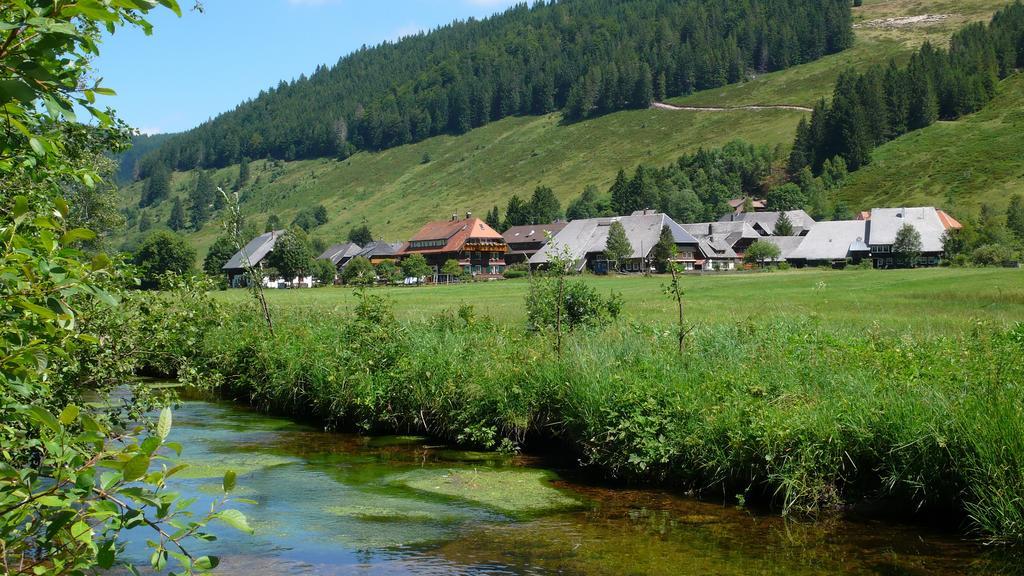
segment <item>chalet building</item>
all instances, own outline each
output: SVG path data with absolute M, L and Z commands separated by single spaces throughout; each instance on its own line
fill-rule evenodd
M 509 265 L 526 262 L 547 243 L 548 236 L 554 237 L 568 224 L 564 222 L 558 222 L 549 224 L 516 226 L 508 229 L 502 235 L 506 243 L 509 247 L 509 251 L 506 255 L 505 260 Z
M 921 238 L 921 252 L 917 266 L 935 266 L 939 264 L 943 255 L 943 238 L 948 232 L 960 229 L 962 225 L 943 211 L 930 207 L 911 208 L 876 208 L 868 212 L 862 212 L 856 220 L 817 223 L 804 238 L 799 247 L 793 250 L 787 260 L 798 266 L 845 263 L 849 262 L 858 263 L 863 260 L 871 260 L 876 268 L 889 268 L 899 265 L 898 259 L 892 250 L 897 234 L 902 227 L 909 224 L 917 230 Z
M 252 268 L 262 272 L 266 268 L 265 261 L 268 255 L 272 252 L 277 240 L 287 231 L 281 230 L 265 233 L 255 238 L 248 243 L 230 259 L 221 269 L 227 274 L 228 287 L 245 287 L 248 281 L 245 270 L 247 261 Z M 298 277 L 291 279 L 284 279 L 264 273 L 263 284 L 265 288 L 313 287 L 313 277 Z
M 912 208 L 874 208 L 862 219 L 866 224 L 868 241 L 875 268 L 889 268 L 899 265 L 898 259 L 894 258 L 892 248 L 899 230 L 905 225 L 909 224 L 917 230 L 921 238 L 921 253 L 916 265 L 921 266 L 938 266 L 944 253 L 943 240 L 947 232 L 961 229 L 962 225 L 943 211 L 930 207 L 916 207 Z
M 506 266 L 505 256 L 509 249 L 502 235 L 478 218 L 473 217 L 472 213 L 467 213 L 463 220 L 454 215 L 449 220 L 431 222 L 423 226 L 420 230 L 397 254 L 400 259 L 415 254 L 422 254 L 434 271 L 434 281 L 438 281 L 441 269 L 447 260 L 456 259 L 465 272 L 482 277 L 498 277 L 503 273 Z
M 362 249 L 359 245 L 349 242 L 340 244 L 336 244 L 330 247 L 321 254 L 317 259 L 327 260 L 331 262 L 338 270 L 342 269 L 353 258 L 359 254 Z
M 667 226 L 672 233 L 677 249 L 676 261 L 687 269 L 693 270 L 701 256 L 697 240 L 667 215 L 649 211 L 641 211 L 630 216 L 577 220 L 567 223 L 550 242 L 539 250 L 529 260 L 531 266 L 542 267 L 548 264 L 551 256 L 564 250 L 568 251 L 575 264 L 577 272 L 588 269 L 596 273 L 607 273 L 612 265 L 608 260 L 605 253 L 609 230 L 614 221 L 621 223 L 634 252 L 622 265 L 623 270 L 637 272 L 648 270 L 652 263 L 652 253 L 660 238 L 662 228 Z
M 712 253 L 704 252 L 706 257 L 713 260 L 712 254 L 717 256 L 729 253 L 721 249 L 727 246 L 732 253 L 732 256 L 720 256 L 726 260 L 735 259 L 737 263 L 742 260 L 746 250 L 754 242 L 763 237 L 749 223 L 742 221 L 736 222 L 715 222 L 688 224 L 681 225 L 687 232 L 697 239 L 703 241 L 708 248 L 712 249 Z M 711 269 L 713 268 L 702 266 L 698 269 Z M 721 269 L 719 266 L 713 269 Z
M 866 241 L 868 230 L 866 221 L 856 220 L 852 221 L 818 222 L 803 239 L 799 247 L 791 251 L 787 261 L 799 267 L 827 264 L 832 265 L 851 261 L 856 264 L 863 260 L 871 257 L 871 251 Z
M 721 218 L 720 222 L 745 222 L 749 224 L 763 237 L 776 236 L 775 228 L 783 212 L 774 211 L 772 212 L 745 212 L 729 214 Z M 813 218 L 803 210 L 784 211 L 793 227 L 793 236 L 805 236 L 815 224 Z

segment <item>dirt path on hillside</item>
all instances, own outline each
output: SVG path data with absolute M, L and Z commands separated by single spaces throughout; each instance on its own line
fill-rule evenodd
M 755 105 L 724 107 L 702 106 L 679 106 L 658 102 L 654 102 L 650 108 L 673 111 L 721 112 L 744 110 L 788 110 L 808 112 L 812 112 L 814 110 L 807 107 L 792 105 Z

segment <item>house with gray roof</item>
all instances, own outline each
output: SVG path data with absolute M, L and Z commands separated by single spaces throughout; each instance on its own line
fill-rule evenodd
M 943 240 L 948 229 L 956 228 L 949 222 L 949 218 L 943 218 L 941 212 L 932 207 L 913 207 L 911 208 L 873 208 L 866 220 L 868 244 L 871 250 L 871 255 L 877 268 L 887 268 L 899 265 L 898 259 L 894 258 L 892 248 L 900 229 L 905 225 L 910 225 L 920 234 L 921 242 L 920 256 L 916 264 L 926 266 L 935 266 L 939 264 L 944 251 Z
M 262 269 L 264 261 L 274 248 L 276 241 L 286 231 L 278 230 L 265 233 L 248 242 L 243 248 L 234 254 L 222 268 L 227 276 L 228 286 L 235 287 L 245 286 L 245 274 L 246 264 L 256 269 Z
M 741 266 L 744 253 L 751 244 L 763 237 L 755 228 L 745 221 L 723 221 L 686 224 L 681 225 L 686 231 L 700 241 L 700 251 L 703 257 L 697 263 L 695 269 L 704 270 L 734 270 Z
M 815 224 L 814 219 L 803 210 L 791 210 L 783 212 L 776 211 L 770 212 L 745 212 L 730 214 L 722 217 L 721 222 L 745 222 L 749 224 L 762 236 L 776 236 L 775 228 L 782 214 L 785 213 L 793 227 L 793 236 L 805 236 Z
M 319 259 L 330 261 L 337 269 L 341 269 L 354 257 L 360 253 L 362 249 L 359 245 L 349 242 L 337 244 L 331 246 L 322 253 L 318 258 Z
M 365 258 L 375 265 L 384 261 L 393 261 L 397 260 L 404 247 L 404 243 L 400 242 L 394 243 L 390 243 L 382 241 L 373 241 L 366 245 L 357 253 L 352 258 L 360 257 Z
M 855 264 L 870 256 L 870 250 L 866 242 L 868 230 L 866 221 L 853 221 L 818 222 L 802 240 L 799 246 L 791 250 L 788 261 L 798 266 L 844 263 L 851 259 Z
M 549 224 L 513 226 L 501 234 L 509 248 L 509 252 L 505 254 L 505 261 L 510 264 L 526 262 L 547 243 L 548 237 L 553 237 L 566 226 L 567 222 L 557 222 Z
M 668 226 L 677 248 L 677 262 L 683 266 L 692 269 L 699 256 L 698 240 L 667 215 L 650 211 L 642 211 L 629 216 L 575 220 L 568 223 L 544 246 L 535 253 L 529 260 L 531 266 L 545 266 L 552 255 L 566 251 L 575 263 L 578 272 L 586 268 L 598 273 L 606 273 L 609 269 L 609 263 L 605 255 L 609 229 L 614 222 L 621 223 L 633 250 L 626 262 L 622 263 L 622 270 L 638 272 L 647 270 L 651 266 L 652 251 L 659 242 L 662 228 Z

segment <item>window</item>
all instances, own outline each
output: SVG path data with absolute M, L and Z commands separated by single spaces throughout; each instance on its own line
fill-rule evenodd
M 890 253 L 890 245 L 875 245 L 871 247 L 873 252 L 878 253 Z
M 414 241 L 410 243 L 410 248 L 417 249 L 421 249 L 441 247 L 445 246 L 448 241 L 441 239 L 443 240 L 430 240 Z

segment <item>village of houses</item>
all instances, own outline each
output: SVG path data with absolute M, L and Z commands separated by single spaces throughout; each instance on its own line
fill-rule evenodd
M 651 270 L 653 253 L 665 227 L 669 230 L 676 246 L 674 260 L 678 268 L 689 272 L 729 272 L 751 268 L 744 255 L 755 242 L 767 242 L 779 248 L 771 264 L 785 263 L 794 268 L 826 266 L 838 268 L 866 263 L 878 269 L 898 266 L 892 249 L 900 229 L 910 225 L 920 236 L 920 251 L 915 266 L 936 266 L 942 260 L 944 235 L 963 226 L 948 214 L 933 207 L 877 208 L 859 214 L 855 220 L 815 222 L 804 210 L 767 211 L 762 200 L 737 199 L 729 202 L 734 211 L 716 222 L 680 224 L 665 214 L 647 210 L 624 216 L 596 218 L 511 227 L 502 234 L 471 213 L 425 224 L 410 240 L 391 243 L 376 240 L 362 247 L 351 242 L 332 245 L 318 258 L 332 262 L 340 278 L 347 264 L 360 257 L 375 265 L 385 261 L 398 262 L 415 254 L 422 255 L 433 272 L 428 277 L 404 279 L 406 284 L 449 282 L 456 279 L 442 271 L 447 262 L 455 259 L 465 276 L 480 280 L 502 279 L 508 266 L 543 269 L 555 253 L 569 255 L 577 271 L 604 274 L 614 271 L 642 274 Z M 230 287 L 245 286 L 246 262 L 254 269 L 263 271 L 265 288 L 313 287 L 316 282 L 313 277 L 286 279 L 274 277 L 264 264 L 283 231 L 270 231 L 251 240 L 223 266 Z M 612 223 L 621 223 L 633 252 L 624 262 L 610 262 L 605 251 Z M 788 220 L 789 235 L 776 234 L 780 219 Z

